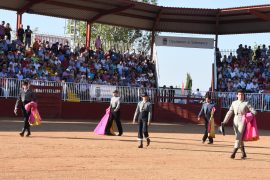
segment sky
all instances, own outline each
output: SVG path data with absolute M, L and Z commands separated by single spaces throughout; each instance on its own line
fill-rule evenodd
M 187 73 L 190 73 L 193 81 L 193 90 L 198 88 L 202 91 L 206 91 L 209 89 L 211 81 L 212 66 L 211 65 L 214 61 L 214 51 L 210 49 L 206 49 L 171 47 L 167 47 L 157 46 L 157 53 L 159 73 L 159 85 L 174 86 L 181 87 L 182 82 L 184 82 Z M 196 0 L 158 0 L 158 5 L 170 7 L 208 8 L 224 8 L 245 6 L 266 4 L 270 4 L 270 0 Z M 30 25 L 32 29 L 38 27 L 39 33 L 42 33 L 54 35 L 64 35 L 65 19 L 29 14 L 24 14 L 22 20 L 23 25 Z M 221 50 L 232 49 L 236 49 L 239 44 L 245 44 L 253 46 L 256 44 L 263 44 L 270 45 L 270 33 L 263 33 L 259 34 L 229 35 L 219 36 L 219 47 Z M 16 26 L 16 13 L 12 11 L 0 10 L 0 19 L 10 23 L 14 30 Z M 181 34 L 179 33 L 162 33 L 159 35 L 186 37 L 214 38 L 214 36 L 208 35 Z

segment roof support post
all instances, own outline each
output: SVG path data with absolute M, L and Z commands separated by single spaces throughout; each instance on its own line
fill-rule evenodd
M 22 14 L 18 12 L 17 11 L 17 16 L 16 29 L 18 32 L 18 28 L 19 30 L 21 23 L 22 25 Z
M 151 42 L 151 49 L 150 60 L 153 61 L 153 54 L 155 39 L 155 31 L 152 31 Z
M 87 21 L 86 30 L 86 48 L 89 48 L 90 47 L 91 37 L 91 31 L 92 23 L 89 21 Z
M 156 17 L 155 21 L 152 27 L 151 45 L 151 49 L 150 60 L 153 61 L 153 55 L 155 40 L 156 28 L 158 25 L 160 21 L 160 17 L 162 13 L 162 9 L 163 11 L 162 6 L 158 13 Z M 156 79 L 157 80 L 159 79 L 158 78 L 157 71 L 158 67 L 157 62 L 155 62 L 155 67 L 156 69 L 154 74 Z M 156 88 L 160 87 L 158 85 L 158 81 L 157 81 L 156 82 Z
M 151 51 L 150 60 L 154 61 L 153 60 L 153 51 L 155 40 L 155 35 L 156 31 L 155 31 L 157 26 L 158 26 L 160 19 L 160 17 L 162 13 L 162 8 L 161 8 L 158 13 L 156 17 L 155 21 L 152 27 L 152 31 L 151 44 Z
M 216 17 L 215 33 L 215 37 L 214 54 L 214 63 L 212 65 L 212 74 L 211 87 L 211 91 L 214 92 L 217 87 L 217 60 L 216 62 L 217 54 L 218 50 L 219 52 L 218 47 L 218 43 L 219 27 L 220 13 L 220 9 L 219 9 L 217 14 Z

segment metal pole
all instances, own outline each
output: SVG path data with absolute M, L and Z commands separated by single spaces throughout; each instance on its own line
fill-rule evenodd
M 212 76 L 211 87 L 211 91 L 214 92 L 215 88 L 214 89 L 215 81 L 215 65 L 216 64 L 212 63 Z
M 74 20 L 74 46 L 77 46 L 75 45 L 76 43 L 76 30 L 77 22 L 78 21 Z
M 150 60 L 153 61 L 153 54 L 155 39 L 155 32 L 153 29 L 152 33 L 151 44 L 151 53 Z
M 214 63 L 212 67 L 212 72 L 213 70 L 212 75 L 212 92 L 214 92 L 214 89 L 217 89 L 217 67 L 216 69 L 217 65 L 217 61 L 216 63 L 217 57 L 218 41 L 218 34 L 216 34 L 215 37 L 215 45 L 214 49 L 215 47 L 214 54 Z
M 89 48 L 90 47 L 91 35 L 91 22 L 87 21 L 86 30 L 86 47 Z
M 212 65 L 212 71 L 214 71 L 214 73 L 212 73 L 212 91 L 213 93 L 214 89 L 217 89 L 217 67 L 216 69 L 217 65 L 216 60 L 217 54 L 218 42 L 219 26 L 220 14 L 220 10 L 219 8 L 216 16 L 215 34 L 215 45 L 214 49 L 215 47 L 214 51 L 215 55 L 214 56 L 214 68 Z
M 16 29 L 18 32 L 18 28 L 19 30 L 21 23 L 22 25 L 22 13 L 21 15 L 18 11 L 17 14 L 17 18 Z

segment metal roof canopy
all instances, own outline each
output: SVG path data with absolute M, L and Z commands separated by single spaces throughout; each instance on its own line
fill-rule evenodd
M 222 35 L 231 34 L 254 33 L 270 32 L 270 4 L 266 5 L 243 7 L 236 8 L 218 9 L 179 8 L 175 8 L 158 6 L 127 0 L 59 0 L 0 0 L 0 8 L 4 9 L 17 11 L 19 14 L 28 13 L 71 19 L 86 21 L 91 23 L 93 22 L 105 24 L 121 26 L 144 30 L 164 32 L 190 33 L 199 34 L 211 34 Z

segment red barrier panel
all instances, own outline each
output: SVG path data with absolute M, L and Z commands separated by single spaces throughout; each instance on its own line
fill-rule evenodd
M 162 103 L 157 103 L 154 105 L 154 109 L 153 113 L 155 122 L 174 123 L 184 123 L 182 122 L 191 123 L 198 123 L 197 118 L 201 105 L 199 104 L 184 104 Z M 109 105 L 109 103 L 87 102 L 62 102 L 62 108 L 61 115 L 59 118 L 76 120 L 99 120 L 104 114 L 106 109 Z M 17 99 L 10 99 L 0 98 L 0 117 L 15 117 L 13 112 L 16 100 Z M 136 106 L 136 104 L 121 104 L 121 119 L 129 122 L 132 120 Z M 270 129 L 270 112 L 257 112 L 257 124 L 259 129 Z M 216 123 L 219 124 L 221 120 L 223 120 L 226 113 L 228 109 L 221 109 L 221 111 L 217 113 Z M 46 118 L 48 114 L 47 112 L 42 112 L 40 113 L 45 115 L 42 117 Z M 232 124 L 232 120 L 231 120 L 229 124 Z M 43 111 L 46 109 L 41 109 Z

